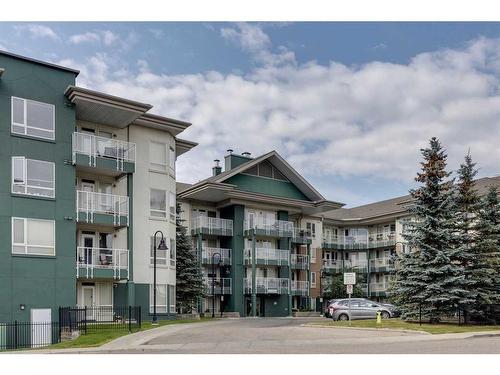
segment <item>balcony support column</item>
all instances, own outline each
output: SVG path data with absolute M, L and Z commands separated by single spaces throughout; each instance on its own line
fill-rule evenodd
M 366 274 L 367 282 L 367 287 L 366 291 L 367 297 L 368 299 L 370 296 L 370 287 L 371 273 L 370 250 L 367 250 L 367 276 Z
M 251 251 L 252 251 L 251 257 L 252 267 L 252 292 L 251 296 L 252 310 L 252 317 L 256 317 L 257 316 L 256 305 L 256 294 L 257 290 L 256 283 L 256 241 L 255 228 L 252 228 L 251 231 L 252 243 L 252 247 Z
M 307 243 L 307 257 L 308 255 L 307 262 L 306 279 L 308 284 L 307 287 L 307 307 L 310 308 L 311 304 L 311 254 L 311 245 Z
M 199 233 L 196 236 L 196 253 L 197 255 L 200 268 L 202 267 L 202 235 L 203 234 Z M 203 299 L 202 297 L 198 297 L 198 302 L 197 300 L 198 308 L 197 307 L 199 315 L 200 314 L 204 312 L 203 307 Z

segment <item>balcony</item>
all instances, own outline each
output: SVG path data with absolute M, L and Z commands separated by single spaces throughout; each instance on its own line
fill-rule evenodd
M 370 233 L 368 237 L 368 248 L 392 247 L 395 246 L 396 240 L 396 236 L 394 232 L 389 232 L 391 233 L 380 233 L 374 234 Z
M 300 281 L 292 280 L 291 283 L 291 291 L 292 295 L 299 296 L 308 296 L 309 294 L 309 282 L 307 281 Z
M 369 270 L 367 268 L 368 262 L 365 260 L 333 260 L 327 259 L 329 260 L 323 260 L 323 268 L 330 272 L 337 273 L 341 273 L 345 271 L 351 271 L 361 273 L 365 273 Z
M 117 227 L 124 227 L 129 225 L 129 197 L 109 194 L 98 193 L 78 190 L 76 196 L 77 222 L 93 223 L 103 225 Z
M 395 233 L 386 233 L 382 234 L 373 234 L 345 236 L 339 236 L 331 235 L 323 237 L 322 245 L 324 249 L 351 250 L 360 250 L 395 246 Z
M 254 264 L 260 265 L 283 266 L 289 266 L 289 251 L 269 248 L 261 248 L 257 247 L 255 250 L 256 259 Z M 252 249 L 247 247 L 244 251 L 244 261 L 246 265 L 252 265 Z
M 339 243 L 339 237 L 335 235 L 325 235 L 322 240 L 322 247 L 325 249 L 338 249 Z
M 244 236 L 251 236 L 251 229 L 255 230 L 255 236 L 263 236 L 279 238 L 292 238 L 294 233 L 294 226 L 293 222 L 280 220 L 268 221 L 256 219 L 251 220 L 244 220 Z
M 72 141 L 73 163 L 82 169 L 94 172 L 98 169 L 100 173 L 107 175 L 116 176 L 125 173 L 131 173 L 135 172 L 136 153 L 136 144 L 119 140 L 100 137 L 90 134 L 74 132 Z
M 208 265 L 212 264 L 212 259 L 216 264 L 227 265 L 231 265 L 231 249 L 220 248 L 208 247 L 202 247 L 202 263 Z M 218 255 L 212 256 L 217 253 L 221 256 Z
M 201 234 L 219 236 L 233 236 L 233 220 L 228 219 L 216 218 L 204 216 L 197 216 L 192 219 L 191 226 L 191 231 L 192 235 Z
M 310 230 L 298 228 L 295 228 L 293 233 L 292 242 L 293 243 L 307 245 L 312 243 L 312 235 Z
M 378 258 L 370 259 L 370 271 L 373 272 L 387 272 L 394 269 L 394 262 L 391 258 L 387 257 L 381 257 L 383 258 Z
M 326 271 L 335 273 L 339 273 L 343 271 L 343 265 L 341 260 L 323 259 L 323 267 Z
M 289 278 L 268 278 L 256 277 L 256 294 L 289 294 Z M 246 294 L 252 294 L 252 278 L 244 278 L 244 289 Z
M 209 296 L 214 295 L 212 294 L 219 295 L 226 295 L 232 293 L 231 284 L 231 278 L 217 278 L 217 277 L 213 279 L 209 277 L 205 277 L 204 280 L 205 294 Z
M 291 267 L 297 269 L 302 269 L 304 270 L 309 269 L 309 258 L 307 255 L 295 254 L 291 254 Z
M 76 262 L 76 274 L 77 278 L 93 279 L 98 278 L 128 279 L 129 275 L 129 251 L 124 249 L 97 248 L 81 247 L 77 247 Z
M 387 290 L 389 287 L 389 282 L 385 281 L 386 282 L 370 283 L 369 285 L 370 291 L 370 295 L 373 296 L 387 296 Z

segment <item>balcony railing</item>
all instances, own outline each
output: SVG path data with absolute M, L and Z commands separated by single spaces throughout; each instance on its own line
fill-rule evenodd
M 76 200 L 77 213 L 81 212 L 85 213 L 85 222 L 94 222 L 94 215 L 96 214 L 113 215 L 113 224 L 118 226 L 121 222 L 121 217 L 126 216 L 126 225 L 129 225 L 129 197 L 125 196 L 116 195 L 78 190 Z
M 370 283 L 370 291 L 373 292 L 386 292 L 389 287 L 389 282 L 380 282 L 378 283 Z
M 327 248 L 332 247 L 342 249 L 362 249 L 393 246 L 395 245 L 395 235 L 394 231 L 389 233 L 373 233 L 359 234 L 348 236 L 340 236 L 331 234 L 323 236 L 323 246 Z
M 377 269 L 383 268 L 390 269 L 394 268 L 394 261 L 389 257 L 381 257 L 383 258 L 378 258 L 370 259 L 370 269 L 374 270 Z
M 73 162 L 76 162 L 76 154 L 81 154 L 89 157 L 89 166 L 96 167 L 97 161 L 97 157 L 99 157 L 116 160 L 116 170 L 123 170 L 123 162 L 135 163 L 136 159 L 136 147 L 135 143 L 95 136 L 96 135 L 75 132 L 73 135 Z
M 354 261 L 348 260 L 333 260 L 329 259 L 327 260 L 323 259 L 323 268 L 333 271 L 338 272 L 342 271 L 344 269 L 348 270 L 349 269 L 354 269 L 359 271 L 357 272 L 366 272 L 368 262 L 365 260 L 358 260 Z
M 307 281 L 302 281 L 292 280 L 291 283 L 291 288 L 292 294 L 305 296 L 308 295 L 309 289 L 309 282 Z
M 307 255 L 295 254 L 291 254 L 291 263 L 292 267 L 296 268 L 307 269 L 309 266 L 309 258 Z
M 205 277 L 204 280 L 205 293 L 210 296 L 213 293 L 217 295 L 226 294 L 232 294 L 231 283 L 231 278 L 217 278 L 212 279 L 211 277 Z
M 368 247 L 371 248 L 393 246 L 395 245 L 395 242 L 396 236 L 394 232 L 389 232 L 391 233 L 370 233 L 368 236 Z
M 268 278 L 256 277 L 256 294 L 289 294 L 289 278 Z M 252 293 L 252 278 L 244 278 L 244 285 L 245 293 L 249 294 Z
M 361 271 L 366 271 L 367 269 L 368 261 L 366 260 L 344 260 L 344 268 L 349 269 L 353 269 Z
M 244 231 L 248 231 L 254 228 L 258 234 L 263 235 L 279 237 L 292 237 L 294 232 L 294 223 L 290 221 L 278 220 L 269 221 L 258 219 L 244 219 Z
M 265 265 L 288 266 L 289 262 L 289 250 L 284 250 L 268 248 L 264 248 L 256 247 L 255 251 L 256 259 L 256 264 Z M 246 264 L 252 264 L 252 249 L 247 247 L 244 251 L 244 260 Z
M 94 271 L 98 269 L 109 270 L 113 270 L 113 278 L 117 279 L 122 278 L 128 278 L 129 262 L 129 251 L 125 249 L 95 248 L 88 247 L 77 247 L 76 267 L 77 277 L 94 278 Z M 121 271 L 126 271 L 124 276 Z
M 229 219 L 216 218 L 205 216 L 199 216 L 193 217 L 191 224 L 191 229 L 193 233 L 201 233 L 210 235 L 233 236 L 233 220 Z
M 205 264 L 212 264 L 212 259 L 216 265 L 218 263 L 226 265 L 231 265 L 231 249 L 222 248 L 208 247 L 202 247 L 202 262 Z M 221 255 L 212 256 L 217 253 Z
M 341 260 L 323 259 L 323 268 L 327 269 L 332 271 L 339 272 L 343 269 L 342 261 Z
M 300 228 L 294 228 L 293 236 L 292 241 L 296 243 L 311 243 L 312 239 L 312 235 L 311 231 L 306 229 Z

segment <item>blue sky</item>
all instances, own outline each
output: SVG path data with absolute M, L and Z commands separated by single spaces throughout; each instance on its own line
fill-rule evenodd
M 153 112 L 193 122 L 193 126 L 182 136 L 201 143 L 195 150 L 178 159 L 178 180 L 193 182 L 208 176 L 212 159 L 222 157 L 227 148 L 251 152 L 255 155 L 275 149 L 285 157 L 329 199 L 341 201 L 353 206 L 407 193 L 418 167 L 419 151 L 430 136 L 439 136 L 450 153 L 450 168 L 454 170 L 468 148 L 481 167 L 480 176 L 498 175 L 500 155 L 495 143 L 499 136 L 500 99 L 498 95 L 500 64 L 500 23 L 183 23 L 177 22 L 119 23 L 5 23 L 0 23 L 0 49 L 62 64 L 82 70 L 77 84 L 154 104 Z

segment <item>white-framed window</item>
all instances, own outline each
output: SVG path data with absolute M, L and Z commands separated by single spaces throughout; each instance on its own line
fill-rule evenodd
M 169 309 L 169 313 L 174 313 L 176 309 L 176 298 L 175 285 L 168 285 L 168 289 L 169 295 L 168 294 Z
M 170 170 L 171 172 L 175 172 L 175 164 L 176 160 L 175 149 L 171 147 L 169 147 L 169 164 Z
M 12 133 L 19 134 L 53 140 L 55 139 L 55 106 L 51 104 L 15 97 L 11 97 L 11 129 Z
M 165 190 L 155 189 L 150 189 L 150 215 L 156 217 L 165 218 L 167 217 L 166 206 L 166 199 L 167 199 Z
M 150 165 L 152 169 L 162 171 L 167 171 L 167 152 L 166 148 L 167 148 L 166 144 L 152 141 L 150 143 Z
M 55 256 L 55 220 L 50 220 L 13 217 L 12 220 L 12 254 L 35 255 L 44 255 Z
M 312 288 L 316 287 L 316 272 L 311 272 L 311 286 Z
M 160 239 L 158 238 L 157 237 L 156 244 L 156 264 L 162 266 L 166 266 L 167 264 L 167 254 L 168 250 L 159 250 L 158 248 Z M 154 238 L 152 235 L 150 238 L 150 264 L 154 266 Z
M 310 233 L 312 238 L 315 238 L 316 236 L 316 228 L 315 223 L 307 222 L 306 224 L 306 228 L 309 233 Z
M 170 266 L 175 267 L 176 265 L 176 244 L 175 239 L 170 239 Z
M 169 193 L 169 200 L 170 218 L 171 220 L 175 220 L 176 218 L 176 197 L 174 193 L 170 192 Z
M 26 159 L 25 157 L 12 157 L 12 193 L 46 197 L 55 198 L 55 164 L 56 163 L 30 159 Z
M 156 284 L 156 313 L 167 313 L 167 284 Z M 150 284 L 150 297 L 149 295 L 150 301 L 150 313 L 153 313 L 154 308 L 154 288 L 152 284 Z
M 311 263 L 316 263 L 316 254 L 318 250 L 317 248 L 311 248 Z

